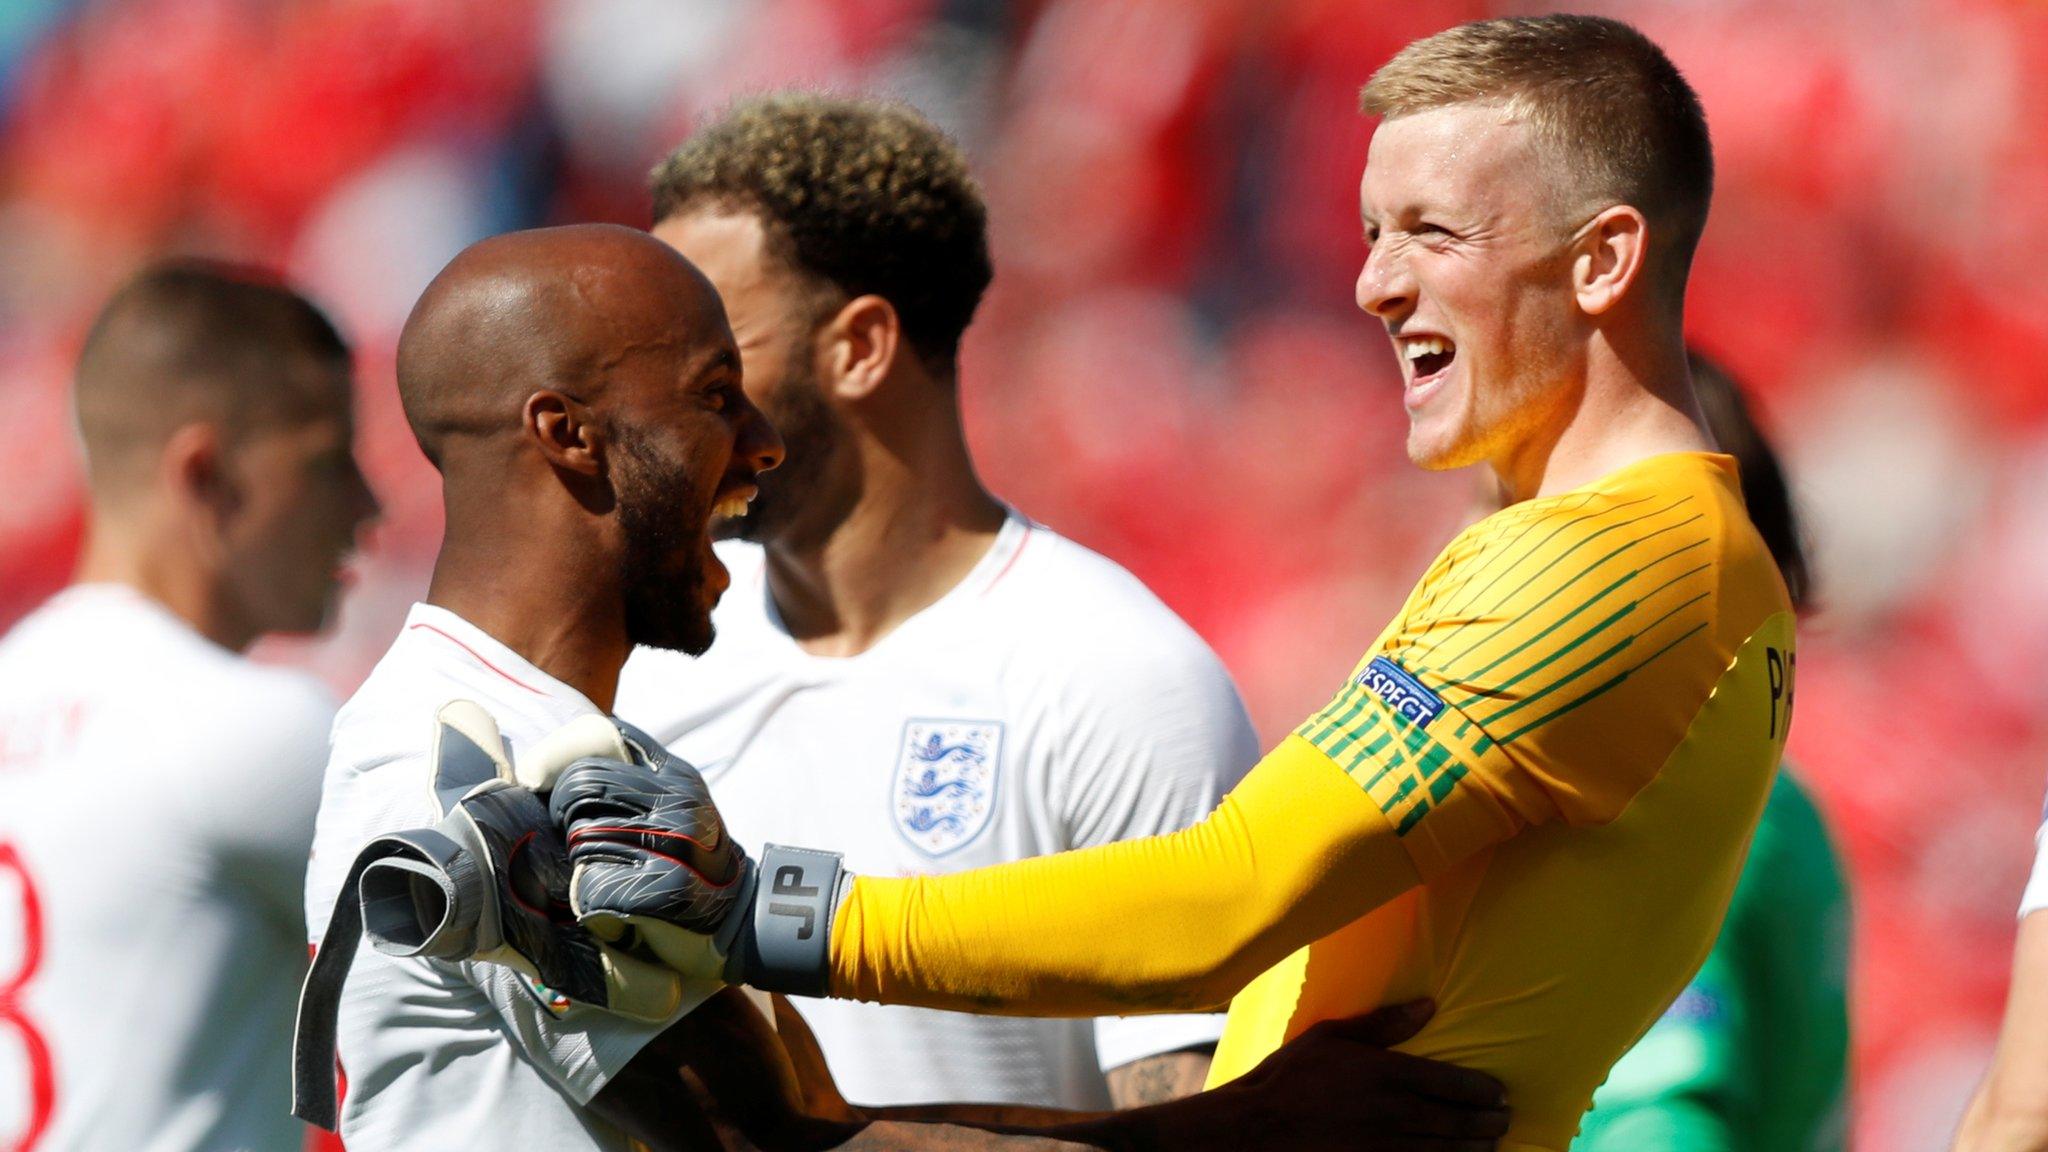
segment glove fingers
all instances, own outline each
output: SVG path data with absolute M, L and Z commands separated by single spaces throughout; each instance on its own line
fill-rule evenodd
M 724 909 L 731 903 L 723 890 L 711 887 L 686 870 L 642 859 L 625 865 L 586 861 L 578 866 L 572 891 L 572 902 L 580 921 L 607 914 L 629 919 L 655 917 L 692 932 L 712 932 L 721 921 Z
M 550 799 L 551 810 L 557 821 L 566 823 L 576 811 L 602 805 L 607 810 L 616 805 L 619 812 L 632 812 L 636 806 L 642 810 L 656 797 L 674 792 L 650 768 L 640 764 L 601 758 L 587 757 L 576 761 L 556 776 Z
M 621 761 L 630 759 L 628 748 L 619 730 L 610 719 L 600 714 L 592 713 L 578 718 L 550 733 L 523 755 L 515 768 L 517 782 L 537 793 L 548 793 L 567 767 L 582 760 L 596 758 Z
M 701 882 L 715 888 L 724 888 L 738 878 L 739 860 L 716 825 L 708 829 L 687 830 L 673 826 L 651 827 L 640 824 L 577 823 L 569 831 L 568 844 L 576 862 L 601 861 L 624 863 L 652 858 L 659 862 L 690 869 Z
M 452 812 L 466 794 L 479 785 L 497 779 L 512 780 L 512 773 L 496 723 L 482 707 L 468 700 L 451 700 L 436 713 L 436 732 L 432 751 L 433 785 L 438 810 L 444 814 Z

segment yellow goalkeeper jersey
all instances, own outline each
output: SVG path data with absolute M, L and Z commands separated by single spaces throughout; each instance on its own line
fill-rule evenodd
M 1271 968 L 1234 999 L 1211 1084 L 1233 1079 L 1310 1024 L 1418 996 L 1434 997 L 1440 1012 L 1406 1050 L 1493 1073 L 1509 1085 L 1515 1125 L 1502 1148 L 1565 1149 L 1605 1072 L 1681 989 L 1711 948 L 1782 749 L 1793 701 L 1793 618 L 1781 580 L 1742 508 L 1733 460 L 1700 453 L 1652 457 L 1578 491 L 1513 506 L 1471 527 L 1446 548 L 1330 704 L 1296 729 L 1295 736 L 1348 775 L 1386 814 L 1424 882 Z
M 1424 995 L 1437 1001 L 1437 1016 L 1403 1049 L 1491 1072 L 1507 1085 L 1514 1116 L 1503 1150 L 1564 1150 L 1603 1075 L 1685 985 L 1713 943 L 1781 753 L 1793 700 L 1793 620 L 1782 579 L 1743 509 L 1732 458 L 1685 452 L 1648 458 L 1565 494 L 1519 503 L 1471 527 L 1450 544 L 1329 705 L 1279 744 L 1202 822 L 1180 832 L 941 876 L 855 878 L 833 924 L 831 990 L 837 996 L 943 1008 L 1035 1015 L 1101 1015 L 1232 1006 L 1212 1080 L 1235 1078 L 1309 1024 Z

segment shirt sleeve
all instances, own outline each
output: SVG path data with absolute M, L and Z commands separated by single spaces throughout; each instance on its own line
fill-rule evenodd
M 2036 853 L 2030 874 L 2021 898 L 2018 915 L 2022 917 L 2048 907 L 2048 802 L 2044 802 L 2042 822 L 2035 835 Z
M 1729 664 L 1712 635 L 1718 576 L 1712 536 L 1702 516 L 1688 516 L 1684 497 L 1570 507 L 1531 519 L 1495 546 L 1434 573 L 1417 591 L 1408 608 L 1329 705 L 1298 728 L 1296 733 L 1334 760 L 1388 814 L 1425 880 L 1531 823 L 1594 825 L 1613 820 L 1669 759 Z
M 1082 674 L 1062 676 L 1073 718 L 1057 726 L 1068 739 L 1062 751 L 1063 770 L 1048 799 L 1059 811 L 1069 847 L 1086 847 L 1175 832 L 1204 818 L 1258 757 L 1257 739 L 1246 710 L 1226 670 L 1205 644 L 1174 621 L 1180 635 L 1155 637 L 1123 647 Z M 1222 1035 L 1223 1017 L 1217 1013 L 1099 1017 L 1094 1025 L 1097 1058 L 1104 1071 L 1155 1055 L 1215 1044 Z

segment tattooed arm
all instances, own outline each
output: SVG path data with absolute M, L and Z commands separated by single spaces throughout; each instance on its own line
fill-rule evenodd
M 1137 1059 L 1109 1070 L 1107 1080 L 1113 1105 L 1119 1109 L 1136 1108 L 1186 1097 L 1203 1090 L 1215 1045 L 1200 1045 Z

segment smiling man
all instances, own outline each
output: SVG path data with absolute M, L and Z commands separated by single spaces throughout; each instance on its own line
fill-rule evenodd
M 1368 249 L 1357 303 L 1384 326 L 1403 365 L 1411 458 L 1424 468 L 1491 467 L 1509 506 L 1453 538 L 1329 703 L 1268 754 L 1208 819 L 1182 832 L 943 877 L 845 877 L 827 863 L 773 868 L 759 898 L 682 926 L 737 940 L 723 977 L 878 1001 L 1032 1015 L 1187 1009 L 1234 1001 L 1211 1082 L 1227 1081 L 1312 1023 L 1426 991 L 1441 1011 L 1407 1049 L 1491 1071 L 1507 1084 L 1515 1119 L 1502 1148 L 1564 1150 L 1605 1071 L 1686 983 L 1711 946 L 1781 753 L 1793 699 L 1793 619 L 1783 580 L 1743 508 L 1733 460 L 1714 452 L 1691 389 L 1681 331 L 1685 277 L 1711 198 L 1711 149 L 1699 101 L 1661 50 L 1625 24 L 1586 16 L 1546 16 L 1469 23 L 1407 46 L 1366 85 L 1364 111 L 1381 117 L 1360 190 Z M 782 935 L 777 908 L 815 890 L 813 914 L 832 916 L 829 949 L 758 951 L 747 929 Z
M 497 236 L 466 249 L 428 287 L 403 329 L 396 363 L 400 400 L 422 451 L 441 474 L 447 526 L 425 603 L 414 606 L 392 647 L 336 717 L 305 900 L 312 941 L 319 947 L 356 851 L 375 836 L 436 822 L 429 758 L 437 710 L 453 698 L 479 701 L 495 715 L 514 756 L 552 728 L 609 708 L 620 667 L 635 642 L 703 652 L 713 638 L 709 615 L 727 580 L 709 545 L 711 518 L 742 509 L 758 475 L 780 462 L 780 439 L 741 391 L 739 359 L 715 292 L 691 267 L 660 244 L 628 228 L 583 226 Z M 645 1021 L 562 1005 L 552 992 L 508 968 L 391 957 L 365 949 L 356 954 L 340 996 L 338 1054 L 349 1083 L 340 1125 L 351 1148 L 626 1148 L 626 1132 L 646 1123 L 632 1090 L 666 1060 L 674 1095 L 659 1121 L 667 1132 L 694 1119 L 675 1080 L 677 1045 L 715 1032 L 722 1002 L 706 1005 L 670 1030 L 704 995 L 679 996 L 669 1020 Z

